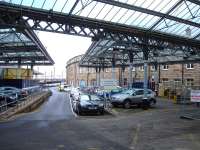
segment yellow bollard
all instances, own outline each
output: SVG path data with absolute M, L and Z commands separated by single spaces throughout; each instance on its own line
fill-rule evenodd
M 177 96 L 175 94 L 173 98 L 173 103 L 176 104 L 177 102 Z

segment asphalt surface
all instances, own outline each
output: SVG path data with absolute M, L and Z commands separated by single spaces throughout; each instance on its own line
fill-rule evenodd
M 18 120 L 48 120 L 46 121 L 50 120 L 54 121 L 59 120 L 69 119 L 74 117 L 74 116 L 71 110 L 71 106 L 69 97 L 67 93 L 63 92 L 58 92 L 56 88 L 51 88 L 52 93 L 53 93 L 51 97 L 49 97 L 48 101 L 47 101 L 39 108 L 36 111 L 21 118 Z
M 198 121 L 179 120 L 179 113 L 180 107 L 171 103 L 163 101 L 158 101 L 158 104 L 156 108 L 145 111 L 139 109 L 131 110 L 116 109 L 116 115 L 108 117 L 106 116 L 94 116 L 90 117 L 86 116 L 76 117 L 71 110 L 70 101 L 68 95 L 65 93 L 60 93 L 53 89 L 53 94 L 46 103 L 45 103 L 37 110 L 31 113 L 19 116 L 16 118 L 7 122 L 0 123 L 0 150 L 200 150 L 200 127 Z

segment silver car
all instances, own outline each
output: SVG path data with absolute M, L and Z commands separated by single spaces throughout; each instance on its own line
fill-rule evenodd
M 153 90 L 148 89 L 147 92 L 147 99 L 144 99 L 144 89 L 129 89 L 131 90 L 127 90 L 120 93 L 119 94 L 115 94 L 111 96 L 111 102 L 113 106 L 122 105 L 125 107 L 123 108 L 127 108 L 127 109 L 131 107 L 131 105 L 134 105 L 143 106 L 141 107 L 146 108 L 156 104 L 155 92 L 151 91 Z

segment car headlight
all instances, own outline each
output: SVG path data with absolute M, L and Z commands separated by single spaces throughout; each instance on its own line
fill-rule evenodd
M 99 107 L 103 107 L 104 105 L 102 102 L 100 105 L 99 103 Z
M 119 98 L 115 97 L 113 97 L 112 100 L 119 100 Z

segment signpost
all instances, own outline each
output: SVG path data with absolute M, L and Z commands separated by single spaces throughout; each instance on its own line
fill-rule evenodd
M 111 90 L 117 86 L 118 84 L 118 80 L 108 79 L 102 79 L 101 82 L 101 86 L 103 86 L 105 91 L 106 89 L 107 91 Z
M 200 90 L 191 90 L 191 101 L 194 102 L 200 102 Z

